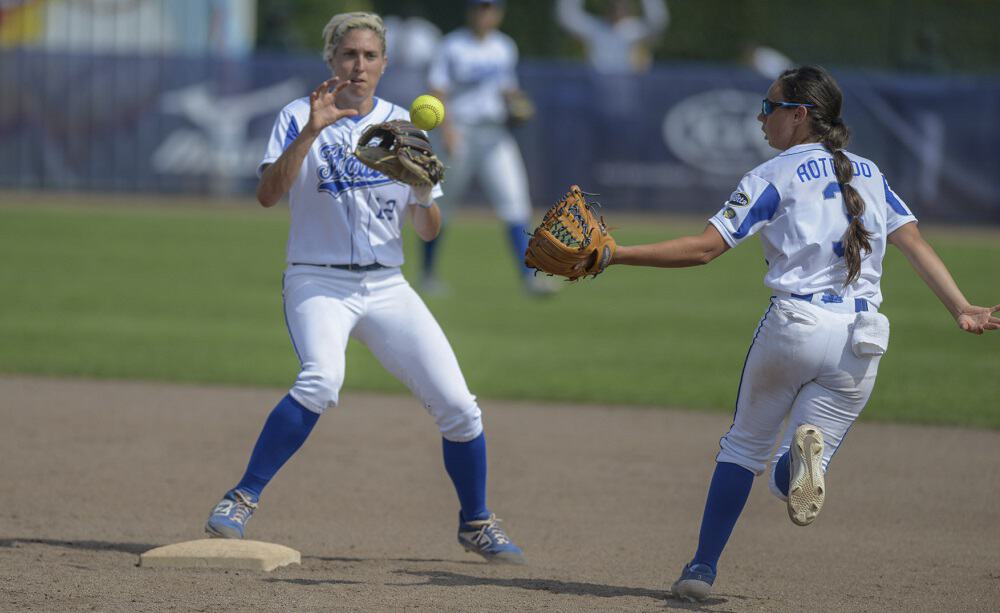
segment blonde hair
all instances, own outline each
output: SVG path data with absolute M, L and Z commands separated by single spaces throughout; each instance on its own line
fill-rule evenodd
M 337 47 L 342 39 L 350 30 L 359 29 L 370 29 L 380 38 L 383 56 L 386 52 L 386 40 L 385 27 L 382 19 L 378 14 L 363 12 L 350 12 L 334 15 L 323 29 L 324 46 L 323 57 L 327 64 L 331 64 Z

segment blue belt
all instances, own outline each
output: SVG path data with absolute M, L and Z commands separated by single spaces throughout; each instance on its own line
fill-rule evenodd
M 814 303 L 818 300 L 821 306 L 825 305 L 841 304 L 845 301 L 843 297 L 828 293 L 820 294 L 803 294 L 789 293 L 788 296 L 794 299 L 802 300 L 807 302 Z M 868 301 L 863 298 L 854 298 L 854 311 L 859 312 L 868 311 L 870 306 Z
M 290 265 L 297 266 L 312 266 L 329 268 L 359 272 L 364 272 L 386 268 L 388 267 L 376 262 L 368 265 L 350 264 L 325 264 L 303 263 L 296 263 L 294 262 Z

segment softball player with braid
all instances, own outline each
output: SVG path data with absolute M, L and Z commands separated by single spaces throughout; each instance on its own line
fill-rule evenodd
M 408 117 L 407 111 L 373 95 L 387 63 L 385 33 L 381 18 L 367 12 L 334 15 L 324 30 L 324 57 L 334 74 L 307 97 L 293 101 L 280 112 L 259 170 L 258 201 L 267 208 L 275 205 L 288 192 L 291 218 L 283 292 L 284 310 L 290 337 L 302 367 L 296 382 L 267 418 L 242 479 L 212 511 L 205 528 L 211 536 L 240 539 L 266 485 L 304 442 L 322 412 L 336 405 L 345 374 L 345 351 L 349 336 L 366 344 L 380 362 L 422 401 L 442 433 L 444 462 L 460 501 L 458 540 L 465 547 L 490 561 L 520 563 L 524 557 L 486 506 L 486 449 L 479 405 L 468 389 L 454 353 L 437 322 L 400 272 L 403 256 L 401 233 L 404 217 L 410 217 L 419 236 L 433 239 L 440 227 L 440 214 L 434 198 L 441 195 L 440 186 L 420 188 L 394 182 L 351 156 L 363 131 L 370 125 Z
M 733 424 L 721 441 L 703 515 L 697 550 L 671 589 L 680 599 L 703 600 L 710 594 L 720 557 L 748 497 L 754 477 L 770 466 L 770 490 L 785 502 L 793 523 L 808 526 L 821 510 L 827 491 L 824 476 L 829 462 L 871 395 L 881 355 L 888 345 L 889 321 L 880 313 L 882 261 L 889 243 L 899 248 L 964 331 L 977 334 L 1000 328 L 999 305 L 989 308 L 970 305 L 931 246 L 921 237 L 914 215 L 890 187 L 874 162 L 843 150 L 850 134 L 841 117 L 842 94 L 834 80 L 821 68 L 808 66 L 784 71 L 770 87 L 758 118 L 768 143 L 782 153 L 747 173 L 728 201 L 701 234 L 649 245 L 619 246 L 611 263 L 663 267 L 683 267 L 704 264 L 759 233 L 768 267 L 764 282 L 774 293 L 753 338 L 741 378 Z M 770 452 L 781 434 L 780 444 L 774 456 Z

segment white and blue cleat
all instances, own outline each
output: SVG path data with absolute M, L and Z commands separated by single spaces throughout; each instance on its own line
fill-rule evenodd
M 247 492 L 234 488 L 226 493 L 222 500 L 215 506 L 208 519 L 205 526 L 205 530 L 212 538 L 243 539 L 246 525 L 252 516 L 258 505 L 258 498 Z
M 688 563 L 684 568 L 680 576 L 672 586 L 671 591 L 675 597 L 691 602 L 699 602 L 707 599 L 711 592 L 716 576 L 716 571 L 706 564 L 699 564 Z
M 515 544 L 511 540 L 499 525 L 500 520 L 493 514 L 483 520 L 464 521 L 459 514 L 458 541 L 467 551 L 475 553 L 481 556 L 489 562 L 500 564 L 524 564 L 525 560 L 522 550 Z

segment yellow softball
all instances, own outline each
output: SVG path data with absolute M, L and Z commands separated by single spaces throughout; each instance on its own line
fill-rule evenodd
M 435 97 L 428 94 L 423 94 L 414 99 L 409 110 L 411 121 L 414 125 L 423 130 L 429 131 L 440 125 L 443 120 L 445 115 L 445 111 L 443 103 Z

